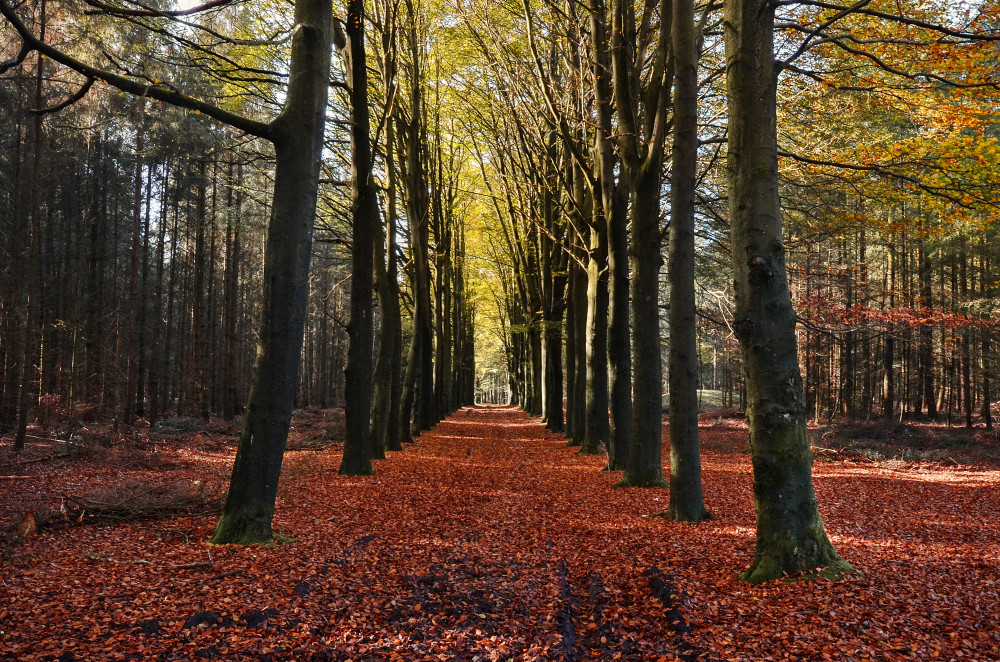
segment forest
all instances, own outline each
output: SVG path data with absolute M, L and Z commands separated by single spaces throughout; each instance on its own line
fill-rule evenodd
M 0 659 L 656 659 L 989 659 L 1000 646 L 997 601 L 1000 378 L 1000 131 L 993 121 L 1000 99 L 1000 5 L 987 1 L 549 0 L 0 0 L 0 308 L 0 596 Z

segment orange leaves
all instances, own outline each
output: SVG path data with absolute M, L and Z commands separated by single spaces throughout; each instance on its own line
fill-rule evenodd
M 666 490 L 610 489 L 617 477 L 603 470 L 603 457 L 575 455 L 563 440 L 512 409 L 461 412 L 378 465 L 375 478 L 338 478 L 339 447 L 289 452 L 275 524 L 299 541 L 268 548 L 212 548 L 213 565 L 178 572 L 175 567 L 204 560 L 213 518 L 198 516 L 108 527 L 84 526 L 41 532 L 17 548 L 11 564 L 3 566 L 0 599 L 0 654 L 19 659 L 118 659 L 127 652 L 145 659 L 416 660 L 823 660 L 990 659 L 1000 644 L 998 616 L 992 606 L 1000 602 L 998 502 L 1000 471 L 833 461 L 815 465 L 819 505 L 838 550 L 868 574 L 845 582 L 780 583 L 751 588 L 734 579 L 753 557 L 752 481 L 745 429 L 730 421 L 702 429 L 705 495 L 717 519 L 692 526 L 643 516 L 666 507 Z M 156 466 L 194 477 L 231 457 L 232 445 Z M 41 478 L 34 490 L 58 489 L 58 480 L 86 481 L 96 468 Z M 308 436 L 312 422 L 300 415 L 295 430 Z M 87 561 L 87 556 L 148 564 Z M 163 443 L 159 454 L 180 450 Z

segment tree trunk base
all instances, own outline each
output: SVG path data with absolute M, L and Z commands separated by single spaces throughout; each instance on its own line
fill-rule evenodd
M 739 576 L 741 580 L 754 585 L 777 579 L 788 581 L 807 581 L 821 578 L 833 581 L 839 581 L 851 575 L 862 575 L 850 563 L 840 557 L 833 547 L 820 524 L 819 529 L 813 536 L 808 534 L 798 541 L 788 537 L 772 539 L 765 550 L 758 550 L 753 564 Z
M 370 463 L 351 463 L 343 462 L 338 472 L 339 475 L 352 476 L 367 476 L 374 475 L 374 470 Z
M 273 532 L 271 526 L 271 515 L 262 508 L 243 509 L 237 513 L 223 514 L 209 543 L 216 545 L 228 544 L 245 545 L 270 545 L 273 541 Z
M 667 511 L 661 512 L 661 516 L 667 519 L 679 522 L 696 523 L 703 521 L 715 519 L 713 515 L 708 510 L 703 507 L 699 510 L 697 509 L 679 508 L 675 505 L 671 504 Z

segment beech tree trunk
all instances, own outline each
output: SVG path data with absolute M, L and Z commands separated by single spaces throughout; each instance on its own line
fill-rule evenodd
M 673 0 L 673 47 L 675 63 L 674 128 L 668 273 L 670 284 L 669 416 L 670 420 L 670 503 L 667 515 L 679 521 L 700 521 L 708 516 L 702 492 L 698 423 L 698 368 L 694 266 L 695 260 L 694 221 L 697 166 L 697 56 L 692 0 Z
M 828 537 L 817 505 L 811 476 L 812 459 L 806 425 L 806 408 L 796 346 L 795 323 L 786 271 L 778 190 L 776 111 L 776 72 L 773 47 L 775 6 L 767 0 L 724 0 L 729 119 L 728 166 L 731 229 L 736 303 L 734 327 L 742 347 L 747 387 L 749 428 L 753 463 L 757 537 L 754 563 L 740 577 L 754 584 L 791 575 L 840 578 L 854 569 L 836 553 Z
M 602 452 L 601 445 L 606 452 L 610 439 L 608 407 L 607 330 L 608 300 L 606 264 L 606 241 L 604 237 L 603 219 L 597 217 L 590 228 L 590 244 L 587 268 L 587 303 L 585 345 L 586 358 L 585 387 L 585 409 L 584 436 L 581 453 L 591 454 Z
M 371 421 L 372 444 L 377 456 L 379 450 L 402 450 L 399 434 L 401 376 L 402 326 L 397 278 L 398 272 L 396 257 L 396 208 L 395 167 L 392 148 L 386 150 L 387 189 L 386 194 L 386 229 L 378 239 L 377 248 L 377 289 L 381 320 L 381 327 L 375 371 L 375 392 Z M 387 122 L 386 145 L 394 145 L 394 123 L 390 117 Z
M 376 227 L 380 220 L 375 186 L 372 180 L 372 151 L 371 147 L 364 23 L 364 0 L 349 0 L 346 26 L 348 45 L 348 84 L 350 91 L 352 174 L 352 256 L 349 335 L 350 340 L 345 375 L 345 438 L 344 453 L 339 473 L 352 476 L 373 474 L 370 423 L 373 382 L 373 276 Z
M 271 124 L 276 160 L 272 211 L 268 226 L 263 279 L 264 283 L 259 347 L 248 402 L 224 511 L 211 542 L 247 544 L 268 542 L 272 536 L 271 523 L 283 456 L 291 419 L 307 306 L 309 269 L 329 80 L 332 4 L 324 0 L 298 0 L 295 7 L 289 82 L 284 109 Z

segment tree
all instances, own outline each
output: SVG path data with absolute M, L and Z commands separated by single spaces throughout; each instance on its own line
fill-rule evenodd
M 372 352 L 373 324 L 372 304 L 375 237 L 380 218 L 372 172 L 367 62 L 365 44 L 364 0 L 349 0 L 346 24 L 347 48 L 346 55 L 351 114 L 352 196 L 351 212 L 353 236 L 352 259 L 351 317 L 348 330 L 350 338 L 346 371 L 345 418 L 345 444 L 340 473 L 347 475 L 369 475 L 373 473 L 371 458 L 370 418 L 373 386 L 372 375 L 374 361 Z
M 775 65 L 773 45 L 775 6 L 767 0 L 724 0 L 729 118 L 728 169 L 733 266 L 736 298 L 735 329 L 742 348 L 747 385 L 748 415 L 754 475 L 754 491 L 757 519 L 757 537 L 754 563 L 740 577 L 755 584 L 789 575 L 812 575 L 819 572 L 830 578 L 840 578 L 854 569 L 837 554 L 827 535 L 818 508 L 811 475 L 812 457 L 806 425 L 805 401 L 795 339 L 795 314 L 792 308 L 785 261 L 778 184 L 776 114 L 777 69 Z
M 692 0 L 673 0 L 672 37 L 675 68 L 674 123 L 671 187 L 671 215 L 669 249 L 670 311 L 670 344 L 669 367 L 670 391 L 670 495 L 669 516 L 680 521 L 699 521 L 709 516 L 702 497 L 700 455 L 698 433 L 698 364 L 695 290 L 694 286 L 695 248 L 694 236 L 698 138 L 697 133 L 697 48 Z
M 272 539 L 271 521 L 292 411 L 304 328 L 308 290 L 308 278 L 329 81 L 332 8 L 325 0 L 301 0 L 296 3 L 287 92 L 282 112 L 269 123 L 253 120 L 185 94 L 166 84 L 148 82 L 95 67 L 44 43 L 28 29 L 7 2 L 0 2 L 0 11 L 23 40 L 22 58 L 33 50 L 85 76 L 89 84 L 101 80 L 128 93 L 195 110 L 274 144 L 276 163 L 272 210 L 266 245 L 259 350 L 225 508 L 212 539 L 213 543 L 260 543 Z

